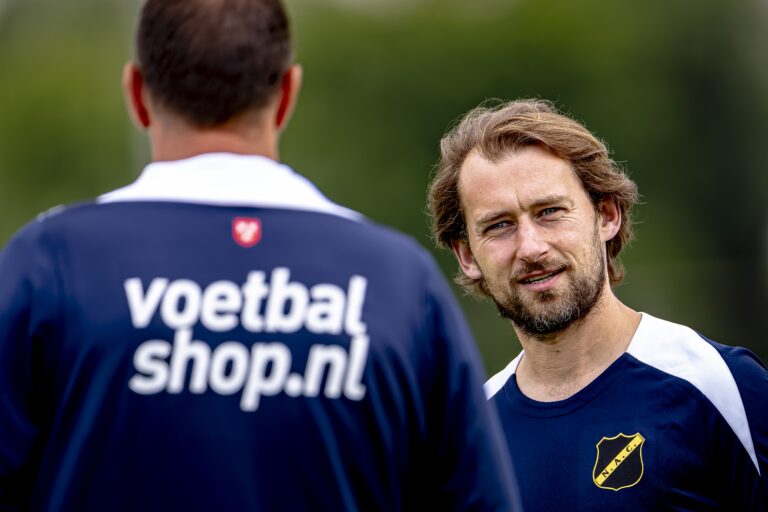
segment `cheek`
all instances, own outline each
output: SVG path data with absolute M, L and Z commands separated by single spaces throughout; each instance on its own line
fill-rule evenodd
M 588 243 L 584 243 L 583 257 L 583 261 L 588 262 L 600 262 L 605 260 L 605 243 L 602 238 L 599 226 L 596 226 L 588 239 Z M 600 263 L 595 263 L 593 264 L 597 265 Z
M 474 251 L 475 263 L 477 267 L 478 275 L 472 277 L 478 279 L 484 276 L 489 277 L 493 277 L 504 272 L 505 268 L 511 268 L 513 261 L 512 253 L 510 249 L 499 243 L 486 243 Z
M 573 259 L 579 259 L 589 252 L 591 244 L 591 236 L 575 230 L 565 230 L 557 234 L 559 235 L 552 240 L 550 247 L 550 253 L 556 257 L 565 257 Z
M 569 265 L 574 269 L 579 269 L 595 260 L 595 247 L 591 239 L 583 240 L 584 239 L 567 240 L 551 248 L 549 255 L 546 259 L 550 261 L 564 263 Z

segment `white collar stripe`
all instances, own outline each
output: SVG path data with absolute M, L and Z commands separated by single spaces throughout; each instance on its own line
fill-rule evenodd
M 627 352 L 640 361 L 664 372 L 689 382 L 696 388 L 713 404 L 733 430 L 752 460 L 759 474 L 760 470 L 743 402 L 733 375 L 719 352 L 690 328 L 643 314 L 642 320 L 632 340 Z
M 311 182 L 288 167 L 262 156 L 212 153 L 177 161 L 155 162 L 148 165 L 134 183 L 98 197 L 98 203 L 146 201 L 178 202 L 226 206 L 237 206 L 294 209 L 326 213 L 361 221 L 362 215 L 332 202 L 323 195 Z

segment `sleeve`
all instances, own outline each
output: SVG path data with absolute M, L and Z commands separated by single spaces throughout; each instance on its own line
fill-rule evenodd
M 0 510 L 27 509 L 29 503 L 38 463 L 44 411 L 44 400 L 40 391 L 45 376 L 40 367 L 39 342 L 50 325 L 49 320 L 52 309 L 50 294 L 55 287 L 51 265 L 38 246 L 36 239 L 39 232 L 39 223 L 34 223 L 14 237 L 0 254 Z
M 732 463 L 729 473 L 734 500 L 743 500 L 742 507 L 738 510 L 768 510 L 768 370 L 763 362 L 754 354 L 747 349 L 728 347 L 724 357 L 736 381 L 744 406 L 750 435 L 754 451 L 742 465 L 746 467 L 742 471 L 736 463 Z
M 435 459 L 429 468 L 439 474 L 439 495 L 446 498 L 444 503 L 432 503 L 431 508 L 438 510 L 484 511 L 511 511 L 522 510 L 508 448 L 503 436 L 496 410 L 484 397 L 483 386 L 484 374 L 476 346 L 462 313 L 450 289 L 435 264 L 431 263 L 428 281 L 428 309 L 432 314 L 434 346 L 441 370 L 428 398 L 428 403 L 433 404 L 428 419 L 428 427 Z

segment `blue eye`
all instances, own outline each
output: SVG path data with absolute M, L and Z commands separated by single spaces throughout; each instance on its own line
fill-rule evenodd
M 510 226 L 512 224 L 508 221 L 504 220 L 505 221 L 500 221 L 490 225 L 485 228 L 484 233 L 487 233 L 506 228 Z
M 504 227 L 510 224 L 509 223 L 508 221 L 502 221 L 492 225 L 491 228 L 495 228 Z
M 561 208 L 557 207 L 549 207 L 542 210 L 541 209 L 540 215 L 545 216 L 555 213 L 561 210 Z

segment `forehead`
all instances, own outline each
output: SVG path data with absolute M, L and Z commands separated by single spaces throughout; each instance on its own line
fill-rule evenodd
M 472 151 L 465 160 L 460 170 L 458 186 L 462 205 L 467 216 L 482 209 L 482 213 L 491 210 L 524 209 L 546 197 L 561 196 L 566 197 L 577 203 L 590 200 L 581 182 L 573 170 L 569 162 L 556 156 L 547 149 L 533 145 L 524 147 L 496 162 L 489 161 L 476 151 Z

